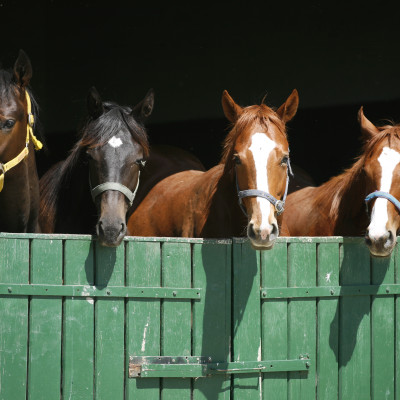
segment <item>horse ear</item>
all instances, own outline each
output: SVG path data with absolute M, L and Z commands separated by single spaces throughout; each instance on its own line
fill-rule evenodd
M 24 89 L 29 83 L 32 76 L 32 68 L 30 60 L 26 53 L 21 49 L 19 52 L 16 62 L 15 62 L 13 71 L 14 75 L 14 80 L 21 89 Z
M 91 87 L 87 96 L 87 107 L 89 115 L 94 119 L 96 119 L 101 116 L 104 112 L 103 104 L 100 95 L 95 87 Z
M 366 118 L 363 112 L 363 108 L 362 106 L 358 112 L 358 120 L 362 134 L 365 139 L 370 139 L 375 135 L 380 132 L 378 128 L 371 122 Z
M 291 120 L 295 115 L 297 111 L 299 103 L 299 99 L 298 92 L 295 88 L 286 101 L 279 108 L 276 112 L 282 120 L 285 123 Z
M 148 118 L 151 114 L 153 110 L 154 106 L 154 90 L 150 89 L 147 93 L 143 100 L 141 101 L 133 108 L 132 113 L 133 114 L 143 121 Z
M 242 107 L 235 103 L 235 102 L 229 94 L 227 90 L 224 90 L 223 94 L 222 95 L 222 105 L 224 113 L 226 117 L 230 122 L 234 123 L 238 119 L 242 112 Z

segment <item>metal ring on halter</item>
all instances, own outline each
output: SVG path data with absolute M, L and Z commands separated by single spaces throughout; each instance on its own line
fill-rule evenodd
M 129 207 L 131 207 L 133 203 L 135 197 L 139 186 L 140 174 L 140 170 L 138 173 L 138 178 L 136 186 L 133 192 L 128 188 L 120 183 L 116 182 L 107 182 L 100 184 L 93 188 L 92 188 L 89 174 L 89 180 L 93 202 L 95 198 L 102 193 L 108 190 L 112 190 L 121 192 L 128 199 Z
M 375 191 L 371 193 L 365 198 L 365 200 L 367 213 L 369 212 L 368 208 L 368 204 L 372 199 L 379 198 L 383 198 L 391 202 L 396 208 L 400 213 L 400 202 L 393 196 L 390 193 L 386 192 L 379 191 Z

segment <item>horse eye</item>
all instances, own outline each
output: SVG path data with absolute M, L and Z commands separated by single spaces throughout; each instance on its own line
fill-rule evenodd
M 241 163 L 240 157 L 238 155 L 234 155 L 234 161 L 236 165 L 240 165 Z
M 9 119 L 4 122 L 3 127 L 5 129 L 9 129 L 13 128 L 13 127 L 15 124 L 15 120 L 13 120 Z
M 290 158 L 286 155 L 282 158 L 281 163 L 281 165 L 287 165 L 288 163 L 288 159 Z

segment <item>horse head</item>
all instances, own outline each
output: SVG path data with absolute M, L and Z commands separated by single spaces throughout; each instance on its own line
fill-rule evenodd
M 21 49 L 14 65 L 12 73 L 4 70 L 0 71 L 0 152 L 1 162 L 4 163 L 14 158 L 24 149 L 27 133 L 28 114 L 27 107 L 26 90 L 32 76 L 32 67 L 28 57 Z
M 126 214 L 134 199 L 140 178 L 140 170 L 149 151 L 149 146 L 146 133 L 143 124 L 152 111 L 154 103 L 154 94 L 151 89 L 142 101 L 133 108 L 119 106 L 114 103 L 102 102 L 99 93 L 93 87 L 89 92 L 87 99 L 87 105 L 89 117 L 84 127 L 81 146 L 85 147 L 89 166 L 89 180 L 92 197 L 98 211 L 98 221 L 96 225 L 96 230 L 99 242 L 105 246 L 114 247 L 120 244 L 126 233 Z
M 299 100 L 297 91 L 295 89 L 285 102 L 275 111 L 264 104 L 241 108 L 225 90 L 222 97 L 222 104 L 225 115 L 234 126 L 225 141 L 223 159 L 226 169 L 230 170 L 235 174 L 235 178 L 240 204 L 248 219 L 247 234 L 253 247 L 257 249 L 271 249 L 279 234 L 278 217 L 282 212 L 288 184 L 288 175 L 290 170 L 289 149 L 286 133 L 286 123 L 292 119 L 296 113 Z
M 377 127 L 366 118 L 361 107 L 358 114 L 358 117 L 365 143 L 365 156 L 363 169 L 365 174 L 367 194 L 370 194 L 366 197 L 367 211 L 371 217 L 365 235 L 365 239 L 372 255 L 379 256 L 386 256 L 390 255 L 396 243 L 396 237 L 400 227 L 400 204 L 398 200 L 400 196 L 400 125 L 389 125 Z

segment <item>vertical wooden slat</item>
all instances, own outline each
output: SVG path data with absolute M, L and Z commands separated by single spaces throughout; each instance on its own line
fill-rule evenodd
M 124 326 L 125 306 L 124 299 L 117 299 L 97 298 L 95 305 L 95 396 L 96 400 L 106 400 L 111 399 L 116 400 L 123 399 L 124 395 L 124 379 L 125 375 L 124 366 Z M 96 243 L 95 252 L 95 282 L 97 287 L 105 291 L 109 288 L 112 292 L 112 286 L 124 286 L 124 243 L 116 248 L 111 248 L 103 247 Z
M 260 253 L 252 249 L 249 243 L 246 242 L 242 244 L 234 243 L 233 254 L 233 336 L 233 361 L 250 361 L 261 360 L 261 321 L 260 288 Z M 260 399 L 261 389 L 261 374 L 255 373 L 253 374 L 235 375 L 233 380 L 234 388 L 234 398 L 243 400 Z
M 28 300 L 27 296 L 10 297 L 8 296 L 0 296 L 0 400 L 17 399 L 25 399 L 26 394 L 27 372 L 28 313 Z M 16 283 L 27 284 L 29 279 L 29 239 L 17 239 L 1 238 L 0 243 L 0 282 L 4 284 L 9 283 Z
M 395 372 L 395 398 L 398 399 L 400 398 L 400 296 L 396 294 L 395 299 L 395 343 L 394 350 Z M 397 243 L 396 247 L 394 251 L 395 273 L 395 283 L 398 284 L 400 283 L 400 250 L 399 239 L 397 239 Z
M 262 360 L 282 360 L 287 359 L 287 299 L 262 300 Z M 283 243 L 276 243 L 272 250 L 261 252 L 262 287 L 287 287 L 287 243 Z M 269 373 L 263 374 L 263 399 L 287 400 L 287 372 L 280 373 Z
M 63 327 L 63 398 L 84 399 L 93 398 L 94 362 L 94 299 L 89 297 L 84 298 L 80 297 L 73 298 L 69 297 L 64 300 Z M 64 246 L 64 283 L 68 285 L 94 285 L 94 265 L 93 242 L 90 240 L 66 240 Z
M 231 292 L 231 246 L 227 244 L 195 244 L 193 250 L 193 286 L 203 289 L 201 301 L 195 301 L 193 307 L 193 355 L 208 356 L 214 362 L 230 361 Z M 210 378 L 195 380 L 193 384 L 193 399 L 217 400 L 230 398 L 229 388 L 231 379 L 225 376 L 214 376 Z
M 316 299 L 300 299 L 290 299 L 288 307 L 288 326 L 289 332 L 288 336 L 289 342 L 288 353 L 289 359 L 297 359 L 304 354 L 309 354 L 312 361 L 316 359 Z M 316 286 L 316 245 L 314 240 L 309 243 L 290 243 L 288 249 L 288 282 L 289 287 Z M 315 361 L 307 372 L 289 372 L 288 399 L 295 400 L 305 400 L 314 399 L 316 394 L 315 381 Z
M 394 399 L 394 351 L 395 347 L 394 304 L 394 296 L 373 296 L 371 312 L 371 329 L 372 341 L 371 345 L 372 357 L 372 381 L 371 386 L 373 399 Z M 372 284 L 381 285 L 394 283 L 394 254 L 390 257 L 380 258 L 372 257 Z
M 28 399 L 41 399 L 59 398 L 61 390 L 61 331 L 62 301 L 61 297 L 32 297 L 30 305 L 29 354 L 28 379 Z M 62 284 L 62 240 L 33 239 L 31 246 L 31 284 Z
M 317 324 L 318 329 L 317 348 L 317 399 L 322 400 L 336 400 L 338 393 L 338 359 L 339 355 L 338 350 L 339 326 L 339 297 L 333 297 L 331 298 L 322 298 L 318 301 Z M 317 248 L 318 262 L 318 286 L 339 286 L 339 243 L 319 243 Z
M 346 399 L 353 398 L 356 392 L 359 399 L 370 399 L 371 360 L 370 319 L 370 296 L 345 296 L 340 299 L 339 341 L 340 345 L 339 352 L 339 399 Z M 340 256 L 341 260 L 340 281 L 342 286 L 349 285 L 366 284 L 370 284 L 370 255 L 367 247 L 360 239 L 359 243 L 355 242 L 343 243 Z
M 191 302 L 187 300 L 178 300 L 164 300 L 162 312 L 162 325 L 161 329 L 162 333 L 162 355 L 169 356 L 187 356 L 191 355 Z M 162 247 L 162 282 L 164 287 L 191 287 L 191 243 L 173 243 L 165 242 Z M 165 378 L 162 383 L 162 400 L 190 399 L 191 395 L 191 381 L 188 379 Z
M 128 301 L 126 309 L 126 322 L 127 326 L 126 341 L 126 400 L 158 400 L 160 396 L 160 378 L 130 379 L 127 377 L 128 372 L 129 356 L 155 356 L 160 354 L 160 299 L 133 299 Z M 136 242 L 132 241 L 127 243 L 127 286 L 132 287 L 160 287 L 161 281 L 161 267 L 160 242 Z

